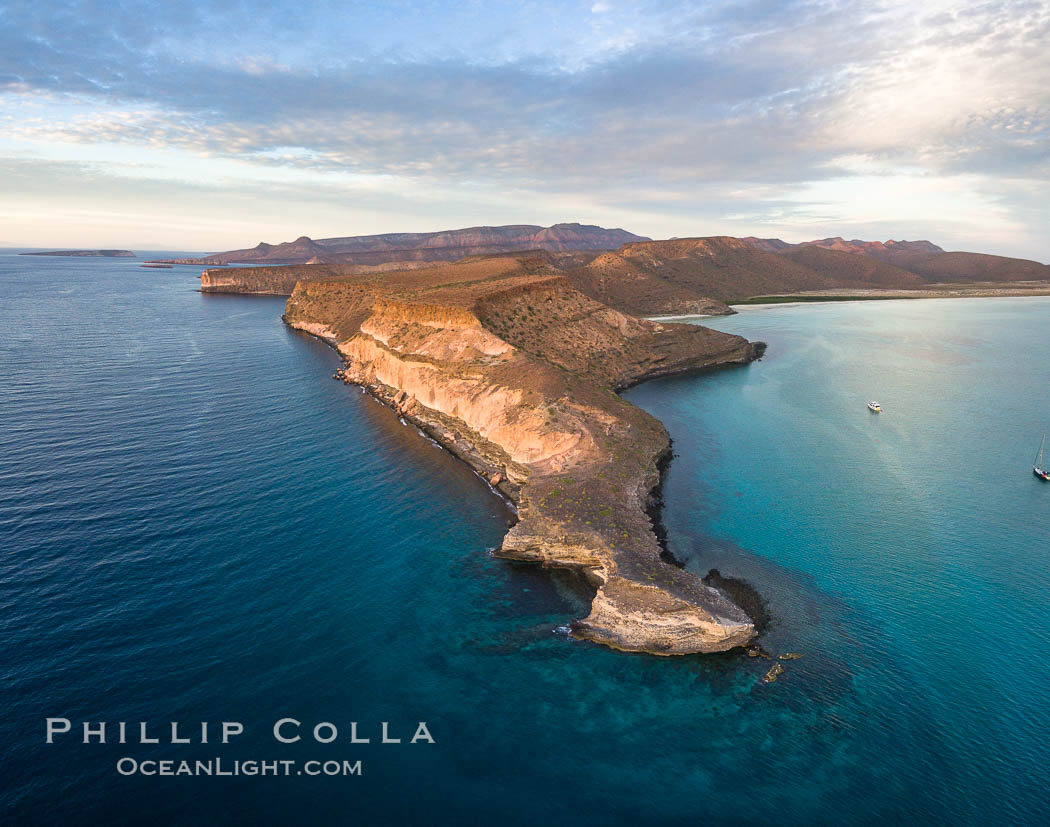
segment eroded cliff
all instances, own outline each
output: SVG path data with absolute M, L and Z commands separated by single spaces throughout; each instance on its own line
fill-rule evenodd
M 201 292 L 234 293 L 270 295 L 290 295 L 298 281 L 331 277 L 339 274 L 325 265 L 299 265 L 276 267 L 221 267 L 206 269 L 201 273 Z
M 499 556 L 582 571 L 597 589 L 589 615 L 573 624 L 573 634 L 620 649 L 668 655 L 725 650 L 746 643 L 756 634 L 753 622 L 726 595 L 683 570 L 665 562 L 647 510 L 659 478 L 658 462 L 669 453 L 669 437 L 660 422 L 617 396 L 614 390 L 653 375 L 750 361 L 754 347 L 742 338 L 692 326 L 659 324 L 628 316 L 583 295 L 543 258 L 506 257 L 382 275 L 300 282 L 287 303 L 285 319 L 292 326 L 332 341 L 344 358 L 343 380 L 362 385 L 466 461 L 516 503 L 519 520 L 504 539 Z

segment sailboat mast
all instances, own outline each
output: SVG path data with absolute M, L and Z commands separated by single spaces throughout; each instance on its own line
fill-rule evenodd
M 1043 458 L 1045 443 L 1046 434 L 1044 433 L 1041 443 L 1039 451 L 1036 458 L 1035 465 L 1037 468 L 1042 469 L 1043 467 Z

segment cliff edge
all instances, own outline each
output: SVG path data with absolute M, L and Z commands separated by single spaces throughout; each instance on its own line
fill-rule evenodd
M 572 625 L 574 635 L 619 649 L 665 655 L 723 651 L 746 643 L 756 635 L 753 621 L 727 595 L 680 568 L 665 562 L 648 513 L 660 477 L 659 462 L 669 454 L 669 438 L 661 422 L 617 396 L 615 390 L 653 376 L 751 361 L 756 349 L 743 338 L 694 326 L 655 323 L 629 316 L 583 295 L 543 257 L 513 256 L 473 260 L 412 271 L 300 281 L 286 304 L 287 324 L 330 341 L 345 358 L 339 378 L 362 386 L 463 459 L 516 504 L 519 519 L 503 540 L 498 556 L 581 571 L 597 589 L 589 614 Z

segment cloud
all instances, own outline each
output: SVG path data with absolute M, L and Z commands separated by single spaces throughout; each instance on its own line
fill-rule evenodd
M 429 7 L 257 4 L 249 0 L 187 4 L 15 3 L 0 7 L 0 122 L 6 139 L 39 148 L 53 142 L 169 151 L 253 165 L 262 179 L 274 168 L 336 175 L 387 176 L 435 191 L 470 186 L 627 208 L 633 193 L 660 194 L 637 199 L 654 218 L 689 207 L 698 215 L 718 215 L 713 206 L 696 207 L 698 192 L 721 203 L 723 216 L 742 215 L 735 192 L 763 193 L 749 214 L 793 216 L 807 227 L 799 196 L 823 181 L 872 179 L 842 160 L 861 157 L 888 177 L 965 179 L 972 192 L 996 191 L 996 205 L 1009 210 L 1013 179 L 1026 232 L 1050 230 L 1050 217 L 1027 197 L 1032 182 L 1050 181 L 1050 5 L 1030 0 L 985 4 L 933 3 L 920 15 L 912 4 L 853 0 L 755 0 L 705 5 L 667 0 L 626 4 L 486 4 L 486 15 Z

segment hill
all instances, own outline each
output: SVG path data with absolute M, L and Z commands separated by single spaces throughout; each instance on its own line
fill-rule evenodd
M 833 287 L 882 287 L 899 288 L 918 287 L 926 283 L 920 276 L 886 261 L 867 255 L 859 255 L 819 246 L 802 245 L 781 251 L 780 255 L 808 268 L 833 282 Z
M 864 277 L 866 286 L 913 287 L 934 282 L 966 283 L 979 282 L 1014 282 L 1050 279 L 1050 268 L 1036 261 L 968 252 L 948 252 L 930 241 L 881 241 L 845 240 L 841 236 L 794 244 L 789 244 L 778 239 L 747 238 L 743 241 L 758 249 L 788 257 L 836 280 L 836 286 L 862 286 L 848 281 L 852 277 Z M 919 277 L 919 283 L 902 277 L 900 269 Z M 881 269 L 873 262 L 882 262 L 898 270 Z M 850 256 L 863 265 L 852 264 L 843 256 Z M 840 254 L 839 258 L 827 257 L 824 253 Z
M 1050 267 L 1035 261 L 985 254 L 966 252 L 943 252 L 931 254 L 910 254 L 893 259 L 901 266 L 920 276 L 929 282 L 1009 282 L 1039 280 L 1050 280 Z
M 711 299 L 719 303 L 730 302 L 769 292 L 821 289 L 835 285 L 830 279 L 781 255 L 761 250 L 740 239 L 728 237 L 711 237 L 628 243 L 615 252 L 600 255 L 587 265 L 569 269 L 567 275 L 575 287 L 593 298 L 625 311 L 645 315 L 705 312 L 704 307 L 712 307 Z

